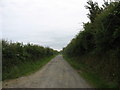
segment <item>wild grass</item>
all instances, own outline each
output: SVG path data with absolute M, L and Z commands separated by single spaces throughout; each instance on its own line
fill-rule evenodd
M 89 67 L 85 64 L 81 62 L 79 62 L 78 63 L 77 58 L 70 58 L 64 55 L 63 57 L 65 58 L 65 59 L 74 69 L 78 71 L 79 75 L 83 77 L 92 87 L 97 88 L 116 88 L 116 85 L 113 83 L 108 82 L 102 78 L 101 77 L 101 76 L 96 73 L 92 71 L 91 71 L 90 67 Z
M 53 56 L 47 57 L 40 60 L 35 61 L 37 62 L 31 62 L 33 61 L 21 63 L 20 64 L 13 67 L 10 67 L 8 72 L 6 72 L 2 73 L 2 80 L 5 80 L 17 78 L 22 76 L 29 75 L 39 70 L 40 69 L 46 64 L 54 57 L 55 57 L 55 55 Z

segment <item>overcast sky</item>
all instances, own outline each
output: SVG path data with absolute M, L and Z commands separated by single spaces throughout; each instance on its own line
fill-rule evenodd
M 75 35 L 81 30 L 82 30 L 82 22 L 87 22 L 89 21 L 86 15 L 88 13 L 88 9 L 87 11 L 84 6 L 86 5 L 87 0 L 1 0 L 0 3 L 0 29 L 2 33 L 2 38 L 4 39 L 11 40 L 15 42 L 17 41 L 26 43 L 30 42 L 31 43 L 38 44 L 44 46 L 48 46 L 54 49 L 60 50 L 61 49 L 66 46 Z M 92 0 L 101 3 L 99 4 L 103 3 L 103 0 Z

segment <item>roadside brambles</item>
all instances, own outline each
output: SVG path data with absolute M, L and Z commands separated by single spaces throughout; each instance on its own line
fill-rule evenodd
M 84 23 L 84 30 L 79 32 L 79 33 L 63 50 L 63 54 L 69 58 L 75 58 L 76 63 L 77 62 L 81 62 L 89 67 L 90 71 L 96 73 L 102 78 L 109 82 L 110 83 L 114 83 L 116 87 L 120 87 L 120 65 L 120 25 L 120 2 L 111 2 L 107 4 L 103 5 L 105 7 L 99 7 L 97 3 L 92 3 L 94 2 L 89 1 L 87 6 L 89 10 L 90 13 L 88 15 L 90 22 L 86 23 Z M 78 67 L 80 65 L 79 63 Z
M 3 70 L 2 75 L 2 80 L 13 78 L 15 78 L 25 74 L 26 73 L 31 72 L 32 70 L 34 71 L 37 66 L 38 68 L 38 65 L 42 65 L 45 61 L 46 63 L 47 57 L 48 59 L 52 56 L 53 56 L 58 53 L 58 52 L 50 48 L 46 47 L 47 48 L 37 45 L 30 44 L 24 45 L 23 44 L 18 42 L 16 43 L 9 42 L 4 40 L 2 40 L 2 72 Z M 37 64 L 38 63 L 40 64 Z
M 117 84 L 112 82 L 110 82 L 101 77 L 102 76 L 98 74 L 100 73 L 95 72 L 95 71 L 92 67 L 96 66 L 95 65 L 91 66 L 88 66 L 88 64 L 83 63 L 82 60 L 79 60 L 79 62 L 78 62 L 79 56 L 78 58 L 74 57 L 75 58 L 70 58 L 66 56 L 64 56 L 65 60 L 79 73 L 79 75 L 83 77 L 92 87 L 97 88 L 113 88 L 117 87 Z M 87 57 L 86 59 L 88 59 Z

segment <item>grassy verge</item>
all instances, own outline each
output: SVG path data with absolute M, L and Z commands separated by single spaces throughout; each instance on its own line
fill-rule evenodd
M 49 56 L 51 57 L 47 57 L 40 60 L 38 60 L 35 62 L 28 62 L 22 63 L 9 69 L 9 72 L 3 73 L 2 74 L 2 79 L 5 80 L 17 78 L 22 76 L 29 75 L 35 72 L 41 68 L 46 64 L 53 58 L 56 56 Z
M 92 87 L 97 88 L 115 88 L 116 87 L 113 83 L 109 83 L 104 80 L 102 78 L 101 79 L 99 75 L 95 73 L 88 69 L 90 68 L 86 65 L 82 63 L 78 62 L 77 62 L 75 58 L 69 58 L 65 56 L 63 56 L 68 63 L 75 69 L 78 71 L 79 75 L 83 77 Z

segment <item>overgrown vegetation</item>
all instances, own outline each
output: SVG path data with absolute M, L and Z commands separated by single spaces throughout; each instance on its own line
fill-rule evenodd
M 38 45 L 30 44 L 25 45 L 22 43 L 16 42 L 18 43 L 9 42 L 5 40 L 2 40 L 2 80 L 14 78 L 19 77 L 23 75 L 25 75 L 36 70 L 37 69 L 38 69 L 48 62 L 51 58 L 52 57 L 59 52 L 57 52 L 57 51 L 47 47 L 43 47 Z
M 75 68 L 80 75 L 81 76 L 92 86 L 90 87 L 97 88 L 115 88 L 116 86 L 116 84 L 112 82 L 109 82 L 102 78 L 99 74 L 92 70 L 94 69 L 92 68 L 84 63 L 84 62 L 81 61 L 81 57 L 74 57 L 70 58 L 66 56 L 64 56 L 65 60 L 67 60 L 72 67 Z
M 106 3 L 102 6 L 104 7 L 99 7 L 97 3 L 92 1 L 88 1 L 87 4 L 86 8 L 89 9 L 90 14 L 89 12 L 88 16 L 90 20 L 90 22 L 86 23 L 84 23 L 84 30 L 79 33 L 63 50 L 63 54 L 69 58 L 74 58 L 75 61 L 79 63 L 80 62 L 88 67 L 87 69 L 91 72 L 95 73 L 95 74 L 99 75 L 99 77 L 103 79 L 107 82 L 110 83 L 114 83 L 115 88 L 116 87 L 120 87 L 120 65 L 120 2 L 109 2 L 111 3 L 105 2 Z M 103 87 L 105 87 L 104 85 Z

